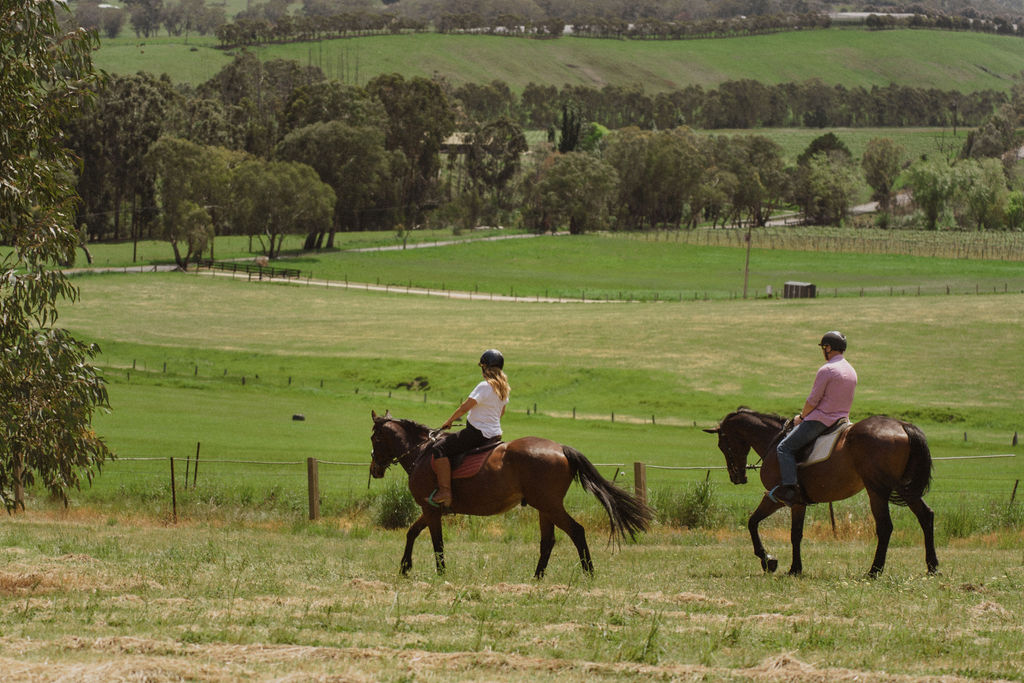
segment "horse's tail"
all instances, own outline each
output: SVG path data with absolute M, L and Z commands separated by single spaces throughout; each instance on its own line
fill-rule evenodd
M 918 500 L 923 497 L 930 487 L 933 465 L 930 450 L 925 436 L 921 429 L 910 423 L 900 422 L 910 441 L 910 448 L 907 466 L 897 486 L 890 495 L 890 502 L 900 505 L 906 505 L 908 501 Z
M 640 500 L 602 477 L 591 462 L 583 454 L 568 446 L 563 446 L 563 451 L 572 468 L 574 477 L 585 490 L 595 496 L 606 510 L 610 522 L 612 539 L 618 533 L 624 541 L 627 535 L 634 540 L 637 531 L 646 531 L 654 515 L 654 511 Z

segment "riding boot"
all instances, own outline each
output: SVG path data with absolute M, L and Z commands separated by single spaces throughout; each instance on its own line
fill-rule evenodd
M 434 467 L 438 482 L 438 488 L 433 497 L 433 501 L 440 506 L 449 508 L 452 504 L 451 477 L 451 466 L 448 457 L 443 458 L 435 458 L 434 463 Z

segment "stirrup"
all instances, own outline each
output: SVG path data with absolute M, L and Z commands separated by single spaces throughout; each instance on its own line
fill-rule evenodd
M 434 499 L 435 495 L 439 492 L 439 488 L 435 488 L 427 498 L 427 502 L 432 506 L 439 509 L 444 509 L 446 508 L 451 509 L 452 507 L 451 503 L 447 504 L 438 503 Z
M 769 499 L 776 503 L 791 507 L 795 505 L 804 505 L 809 504 L 799 485 L 788 485 L 780 484 L 765 493 Z M 776 491 L 783 486 L 794 486 L 795 490 L 795 496 L 793 500 L 788 501 L 776 496 Z

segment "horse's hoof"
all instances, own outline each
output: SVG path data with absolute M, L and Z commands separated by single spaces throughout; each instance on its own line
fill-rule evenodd
M 778 565 L 778 559 L 772 556 L 768 556 L 762 563 L 763 569 L 768 573 L 773 573 L 777 571 Z
M 802 569 L 798 568 L 791 568 L 788 573 L 789 576 L 792 576 L 797 577 L 802 576 Z

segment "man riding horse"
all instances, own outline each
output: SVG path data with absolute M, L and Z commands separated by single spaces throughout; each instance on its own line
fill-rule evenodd
M 843 355 L 847 347 L 847 340 L 839 331 L 830 331 L 825 334 L 819 343 L 826 361 L 818 370 L 810 393 L 801 412 L 794 417 L 794 429 L 778 444 L 777 451 L 781 482 L 768 493 L 773 501 L 790 505 L 808 503 L 798 484 L 796 458 L 799 452 L 840 420 L 848 419 L 857 383 L 856 371 Z

